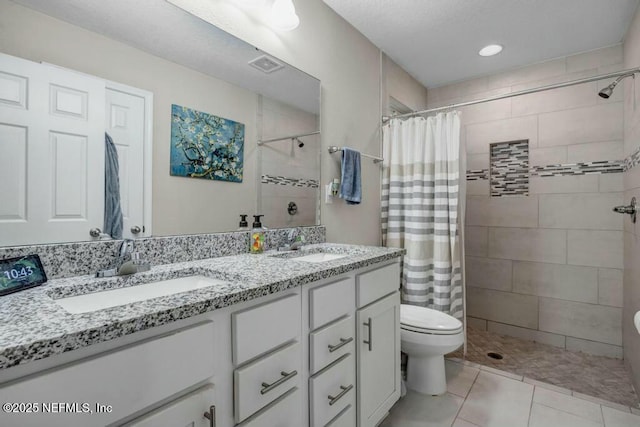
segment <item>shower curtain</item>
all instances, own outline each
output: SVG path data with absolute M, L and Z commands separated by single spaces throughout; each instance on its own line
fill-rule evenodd
M 390 247 L 401 247 L 407 250 L 402 263 L 402 299 L 404 303 L 424 306 L 447 313 L 463 321 L 464 309 L 462 266 L 463 262 L 463 251 L 462 240 L 464 197 L 460 193 L 461 154 L 460 139 L 460 112 L 449 112 L 426 118 L 418 117 L 405 120 L 393 119 L 383 127 L 383 150 L 384 154 L 382 192 L 382 225 L 383 245 Z

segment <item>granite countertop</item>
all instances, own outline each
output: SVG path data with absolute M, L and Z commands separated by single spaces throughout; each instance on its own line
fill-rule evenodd
M 401 256 L 404 249 L 322 243 L 304 246 L 299 252 L 266 253 L 258 255 L 246 254 L 155 266 L 150 271 L 133 275 L 99 279 L 88 276 L 51 280 L 43 286 L 0 297 L 0 370 L 81 348 L 239 303 L 337 275 Z M 223 284 L 81 314 L 70 314 L 56 303 L 54 299 L 194 275 L 199 275 L 224 280 Z M 325 252 L 348 255 L 346 257 L 321 263 L 311 263 L 294 260 L 300 252 L 308 253 Z

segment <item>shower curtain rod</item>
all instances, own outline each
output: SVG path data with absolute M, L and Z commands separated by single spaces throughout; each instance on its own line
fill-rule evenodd
M 316 131 L 314 132 L 299 134 L 291 135 L 283 137 L 274 138 L 263 140 L 259 140 L 256 144 L 260 146 L 266 143 L 290 139 L 300 138 L 299 137 L 309 136 L 313 135 L 320 134 L 320 131 Z
M 383 124 L 394 118 L 405 118 L 453 109 L 493 101 L 519 96 L 570 86 L 623 76 L 635 76 L 636 73 L 640 73 L 640 68 L 635 68 L 586 78 L 578 79 L 566 82 L 548 85 L 539 87 L 481 99 L 429 109 L 392 116 L 382 116 L 382 120 Z

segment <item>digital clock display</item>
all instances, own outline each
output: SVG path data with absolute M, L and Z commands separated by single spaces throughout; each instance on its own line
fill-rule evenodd
M 46 275 L 38 255 L 30 255 L 22 257 L 0 260 L 0 295 L 3 295 L 40 285 L 47 281 Z

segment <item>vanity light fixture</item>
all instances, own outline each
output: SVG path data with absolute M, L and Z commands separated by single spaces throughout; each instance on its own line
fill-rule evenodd
M 270 18 L 271 26 L 275 29 L 283 31 L 289 31 L 298 27 L 300 21 L 298 15 L 296 14 L 295 7 L 292 0 L 274 0 L 271 10 L 271 14 Z
M 478 52 L 479 55 L 485 57 L 497 55 L 499 53 L 503 50 L 503 46 L 498 44 L 492 44 L 484 47 Z

